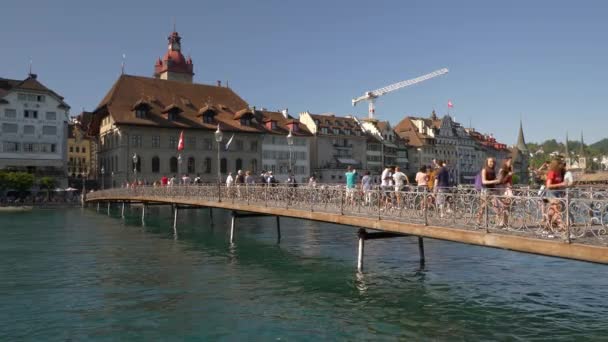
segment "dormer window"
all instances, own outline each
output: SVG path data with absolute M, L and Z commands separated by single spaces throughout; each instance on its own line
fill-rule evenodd
M 216 113 L 215 112 L 211 110 L 206 110 L 202 115 L 202 117 L 203 123 L 210 124 L 215 124 L 215 117 Z
M 169 106 L 165 107 L 165 108 L 162 112 L 167 115 L 167 120 L 172 121 L 176 121 L 178 118 L 179 113 L 182 112 L 181 108 L 174 104 L 170 104 Z
M 148 108 L 143 106 L 141 106 L 135 110 L 135 114 L 137 118 L 146 118 L 148 112 Z
M 176 111 L 171 111 L 167 113 L 167 118 L 169 121 L 173 121 L 177 120 L 178 114 Z
M 252 122 L 251 118 L 249 117 L 242 117 L 240 120 L 241 125 L 246 126 L 251 126 Z

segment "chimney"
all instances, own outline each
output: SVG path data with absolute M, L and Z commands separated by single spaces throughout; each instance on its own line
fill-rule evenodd
M 217 86 L 220 87 L 221 87 L 221 80 L 217 80 Z

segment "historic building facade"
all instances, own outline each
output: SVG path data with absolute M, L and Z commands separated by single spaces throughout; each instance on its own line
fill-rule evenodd
M 51 176 L 58 182 L 58 186 L 67 187 L 67 141 L 69 114 L 70 107 L 65 103 L 63 97 L 39 82 L 35 74 L 31 74 L 24 80 L 17 80 L 0 78 L 0 169 L 6 169 L 33 173 L 36 177 Z
M 263 110 L 259 112 L 260 114 L 260 121 L 262 121 L 266 130 L 262 142 L 262 169 L 266 171 L 272 171 L 276 179 L 280 181 L 286 180 L 289 176 L 290 169 L 297 182 L 306 183 L 310 174 L 310 154 L 312 135 L 306 126 L 301 124 L 299 120 L 289 115 L 287 110 L 280 112 L 275 112 Z
M 240 170 L 258 172 L 261 166 L 263 137 L 266 132 L 261 113 L 252 108 L 238 95 L 228 87 L 192 83 L 193 69 L 192 59 L 185 59 L 181 53 L 181 39 L 176 31 L 169 36 L 169 48 L 164 58 L 156 62 L 154 78 L 126 75 L 121 75 L 95 110 L 93 123 L 90 130 L 99 139 L 98 166 L 97 175 L 103 166 L 105 172 L 102 178 L 105 187 L 118 186 L 136 179 L 150 183 L 165 176 L 189 174 L 192 179 L 197 174 L 206 182 L 217 182 L 219 168 L 221 181 L 225 181 L 226 173 Z M 219 126 L 223 136 L 222 141 L 218 144 L 214 133 Z M 183 131 L 184 148 L 181 152 L 177 150 L 179 138 Z
M 366 159 L 365 161 L 368 137 L 361 129 L 358 122 L 351 116 L 338 117 L 332 114 L 320 115 L 307 112 L 302 112 L 299 117 L 301 124 L 305 125 L 312 134 L 311 161 L 311 171 L 316 175 L 319 182 L 328 183 L 342 183 L 344 180 L 344 174 L 347 167 L 350 166 L 361 171 L 367 168 Z

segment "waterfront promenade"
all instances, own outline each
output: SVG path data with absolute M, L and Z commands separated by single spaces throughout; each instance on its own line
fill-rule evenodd
M 444 193 L 436 194 L 423 191 L 410 191 L 387 194 L 379 190 L 366 192 L 348 192 L 341 186 L 296 187 L 278 186 L 252 186 L 230 187 L 211 185 L 198 186 L 146 187 L 109 189 L 88 194 L 86 202 L 109 205 L 113 203 L 125 205 L 131 203 L 144 203 L 141 221 L 145 221 L 145 206 L 150 205 L 172 205 L 174 209 L 174 229 L 178 230 L 178 211 L 188 208 L 218 208 L 233 211 L 230 239 L 232 243 L 238 230 L 238 220 L 257 215 L 266 215 L 318 221 L 358 227 L 359 249 L 359 269 L 362 265 L 363 245 L 366 240 L 404 236 L 419 236 L 421 259 L 425 259 L 422 241 L 424 237 L 537 254 L 608 264 L 608 198 L 606 192 L 590 189 L 569 189 L 563 198 L 550 202 L 537 194 L 537 190 L 517 189 L 512 196 L 486 196 L 470 188 L 456 188 Z

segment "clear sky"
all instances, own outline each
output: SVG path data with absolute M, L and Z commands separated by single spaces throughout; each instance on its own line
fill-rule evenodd
M 507 144 L 515 143 L 520 116 L 528 142 L 552 138 L 563 139 L 568 130 L 571 140 L 584 132 L 587 144 L 607 136 L 608 1 L 431 1 L 312 1 L 202 1 L 55 1 L 5 1 L 0 7 L 0 30 L 3 34 L 0 63 L 0 77 L 22 78 L 26 76 L 30 58 L 40 81 L 63 95 L 76 115 L 82 108 L 93 110 L 120 74 L 122 55 L 126 53 L 126 73 L 151 77 L 155 60 L 165 52 L 174 16 L 184 52 L 193 56 L 197 83 L 213 83 L 217 80 L 229 81 L 230 86 L 252 105 L 274 109 L 289 108 L 291 114 L 301 112 L 367 115 L 367 105 L 351 107 L 351 99 L 368 91 L 444 67 L 450 68 L 450 74 L 383 96 L 377 103 L 376 115 L 395 124 L 406 115 L 427 116 L 435 108 L 439 115 L 446 114 L 448 98 L 455 104 L 452 113 L 457 121 L 494 135 Z

